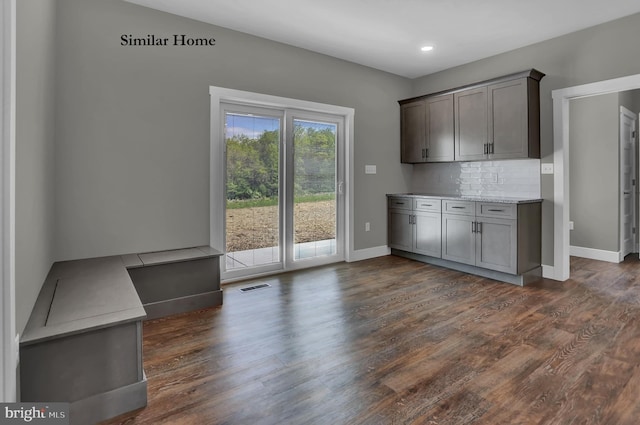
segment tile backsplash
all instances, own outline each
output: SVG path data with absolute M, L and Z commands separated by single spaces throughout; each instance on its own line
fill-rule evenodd
M 488 196 L 534 198 L 540 198 L 540 159 L 526 159 L 524 160 L 512 160 L 444 163 L 414 164 L 413 168 L 411 193 L 430 193 L 469 196 Z

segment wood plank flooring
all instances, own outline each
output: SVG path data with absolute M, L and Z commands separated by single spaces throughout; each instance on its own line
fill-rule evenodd
M 586 424 L 635 425 L 640 423 L 640 263 L 637 256 L 619 264 L 571 258 L 572 279 L 563 283 L 547 280 L 523 288 L 391 256 L 348 264 L 344 263 L 224 286 L 224 306 L 144 323 L 144 363 L 149 385 L 149 406 L 103 424 L 414 424 L 440 425 L 485 424 L 527 425 L 532 424 Z M 267 282 L 271 287 L 242 293 L 238 288 Z

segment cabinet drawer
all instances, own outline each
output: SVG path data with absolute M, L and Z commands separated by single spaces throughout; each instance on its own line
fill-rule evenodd
M 471 201 L 443 200 L 443 205 L 442 209 L 444 214 L 445 213 L 463 215 L 468 215 L 475 216 L 475 202 Z
M 412 210 L 412 199 L 408 197 L 389 197 L 388 200 L 388 207 L 391 208 L 395 209 Z
M 413 203 L 413 209 L 416 211 L 441 212 L 441 199 L 419 198 L 414 198 Z
M 480 217 L 508 218 L 513 219 L 517 218 L 517 204 L 492 203 L 478 202 L 476 205 L 476 215 Z

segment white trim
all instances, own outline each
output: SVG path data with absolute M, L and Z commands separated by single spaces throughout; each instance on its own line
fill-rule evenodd
M 354 262 L 385 256 L 390 255 L 391 251 L 389 247 L 385 245 L 386 246 L 381 246 L 363 249 L 353 251 L 350 257 L 345 261 L 350 262 Z
M 619 176 L 619 186 L 618 190 L 619 198 L 619 243 L 620 257 L 623 259 L 625 255 L 635 251 L 636 241 L 635 233 L 632 236 L 633 240 L 631 250 L 627 252 L 624 245 L 625 236 L 624 219 L 624 187 L 623 156 L 624 150 L 622 144 L 622 134 L 625 117 L 630 119 L 632 124 L 631 149 L 630 153 L 632 166 L 631 174 L 634 181 L 636 178 L 635 137 L 634 135 L 636 127 L 636 119 L 635 114 L 624 106 L 619 106 L 620 111 L 618 139 L 619 157 L 619 164 L 618 168 Z M 632 184 L 631 201 L 633 210 L 632 223 L 632 227 L 636 227 L 636 193 L 635 186 Z
M 555 271 L 554 266 L 544 265 L 543 263 L 542 268 L 542 274 L 543 278 L 552 279 L 556 280 L 555 279 Z
M 573 256 L 603 261 L 614 263 L 618 263 L 622 261 L 621 259 L 622 253 L 619 251 L 611 251 L 575 246 L 570 246 L 570 255 Z
M 214 248 L 224 252 L 224 206 L 218 201 L 224 198 L 224 167 L 220 160 L 224 157 L 223 129 L 221 103 L 235 103 L 261 107 L 268 107 L 321 113 L 340 116 L 344 118 L 345 154 L 344 174 L 346 180 L 344 197 L 345 201 L 344 244 L 346 250 L 343 257 L 348 261 L 353 254 L 353 195 L 353 164 L 354 122 L 355 110 L 352 108 L 301 100 L 238 90 L 212 86 L 209 89 L 211 106 L 210 143 L 210 245 Z
M 0 7 L 0 19 L 2 31 L 0 35 L 0 189 L 0 273 L 0 318 L 2 322 L 0 329 L 1 339 L 0 364 L 0 401 L 7 402 L 17 401 L 16 373 L 18 361 L 16 340 L 15 303 L 15 163 L 15 131 L 16 95 L 15 91 L 16 35 L 16 0 L 2 0 Z
M 569 172 L 569 100 L 578 98 L 629 90 L 640 88 L 640 74 L 635 75 L 597 82 L 552 91 L 553 105 L 554 153 L 553 155 L 554 167 L 554 274 L 553 279 L 563 281 L 570 277 L 569 258 Z

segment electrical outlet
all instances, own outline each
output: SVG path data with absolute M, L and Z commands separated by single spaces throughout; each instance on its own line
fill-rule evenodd
M 368 232 L 370 231 L 370 224 L 371 223 L 367 222 L 365 224 L 365 231 Z
M 569 223 L 569 230 L 574 230 L 574 223 L 575 222 L 571 221 Z
M 554 164 L 552 163 L 545 163 L 541 164 L 541 174 L 554 174 Z

